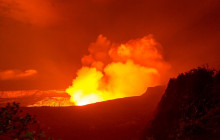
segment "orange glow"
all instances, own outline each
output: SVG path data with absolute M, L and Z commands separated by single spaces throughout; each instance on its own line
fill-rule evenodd
M 0 80 L 4 80 L 17 79 L 27 78 L 33 76 L 37 74 L 37 71 L 36 70 L 28 69 L 30 70 L 25 70 L 24 72 L 17 70 L 10 70 L 0 71 Z
M 96 68 L 92 68 L 84 67 L 86 68 L 82 68 L 78 73 L 79 77 L 73 81 L 73 84 L 74 86 L 67 89 L 66 92 L 70 94 L 71 94 L 71 101 L 78 105 L 84 105 L 89 103 L 93 103 L 98 101 L 102 101 L 103 99 L 100 91 L 98 90 L 99 84 L 100 79 L 103 77 L 103 74 L 95 69 Z
M 49 106 L 53 107 L 58 106 L 71 106 L 75 105 L 69 100 L 70 96 L 64 91 L 60 90 L 47 90 L 43 91 L 35 90 L 23 90 L 19 91 L 1 91 L 0 93 L 0 97 L 2 100 L 0 104 L 0 106 L 3 106 L 9 102 L 16 102 L 20 103 L 21 106 L 28 107 L 45 106 Z
M 162 71 L 164 72 L 168 70 L 169 66 L 163 59 L 163 58 L 159 51 L 159 44 L 155 41 L 151 35 L 144 37 L 140 39 L 128 41 L 127 43 L 119 45 L 112 44 L 104 37 L 100 35 L 95 43 L 92 43 L 89 48 L 90 54 L 82 58 L 83 67 L 78 71 L 76 79 L 73 80 L 73 85 L 66 89 L 66 92 L 71 96 L 71 100 L 74 104 L 79 105 L 84 105 L 97 102 L 126 97 L 133 96 L 138 96 L 142 94 L 146 91 L 147 87 L 155 86 L 161 84 L 160 80 L 162 76 Z
M 51 3 L 47 1 L 31 0 L 33 1 L 21 0 L 2 0 L 0 4 L 0 6 L 7 7 L 9 11 L 10 12 L 3 11 L 2 15 L 3 14 L 7 16 L 15 19 L 22 22 L 36 25 L 40 26 L 44 26 L 48 25 L 53 22 L 56 22 L 57 20 L 57 14 L 51 5 Z
M 73 103 L 71 102 L 70 101 L 68 98 L 60 97 L 44 97 L 43 99 L 33 104 L 29 105 L 26 106 L 29 107 L 38 107 L 45 106 L 54 107 L 73 106 Z

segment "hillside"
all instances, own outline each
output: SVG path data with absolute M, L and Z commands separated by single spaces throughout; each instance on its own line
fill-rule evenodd
M 39 120 L 42 127 L 46 132 L 46 134 L 55 138 L 56 139 L 60 138 L 64 140 L 72 139 L 77 140 L 124 140 L 122 139 L 131 140 L 135 140 L 140 139 L 144 128 L 147 124 L 152 118 L 156 107 L 161 98 L 162 94 L 164 93 L 165 87 L 156 87 L 152 88 L 148 88 L 147 92 L 141 96 L 131 97 L 113 100 L 82 106 L 64 107 L 30 107 L 22 108 L 24 111 L 37 116 L 36 120 Z
M 186 73 L 181 74 L 175 79 L 171 79 L 165 92 L 159 104 L 157 113 L 151 125 L 146 129 L 145 134 L 145 139 L 158 140 L 168 140 L 172 139 L 176 140 L 183 139 L 203 140 L 210 139 L 215 140 L 220 139 L 220 73 L 213 70 L 209 70 L 204 68 L 197 68 L 199 69 L 194 69 Z

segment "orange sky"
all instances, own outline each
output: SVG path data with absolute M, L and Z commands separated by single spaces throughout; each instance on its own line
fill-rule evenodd
M 33 89 L 64 89 L 71 85 L 72 80 L 75 76 L 76 70 L 80 68 L 81 64 L 81 58 L 88 53 L 88 46 L 97 39 L 100 34 L 106 36 L 111 42 L 122 43 L 132 39 L 140 38 L 149 34 L 153 34 L 154 38 L 162 45 L 165 60 L 172 66 L 168 75 L 173 76 L 179 73 L 204 64 L 208 64 L 212 67 L 220 70 L 220 43 L 219 39 L 220 35 L 220 0 L 184 0 L 180 1 L 174 0 L 125 0 L 83 0 L 77 1 L 67 0 L 63 1 L 57 0 L 0 0 L 0 90 Z

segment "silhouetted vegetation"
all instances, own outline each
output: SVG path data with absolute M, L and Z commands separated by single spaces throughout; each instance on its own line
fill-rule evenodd
M 44 137 L 43 131 L 40 128 L 38 123 L 35 119 L 35 117 L 28 114 L 22 114 L 22 110 L 20 108 L 18 103 L 11 103 L 13 104 L 8 103 L 6 107 L 4 107 L 0 108 L 0 139 L 4 139 L 23 140 L 36 140 Z
M 150 126 L 145 132 L 145 139 L 150 140 L 160 140 L 175 139 L 173 140 L 184 139 L 220 139 L 220 89 L 220 72 L 216 72 L 215 70 L 210 70 L 206 68 L 199 68 L 190 71 L 186 73 L 181 74 L 175 79 L 170 79 L 168 86 L 158 106 L 158 111 L 155 117 Z

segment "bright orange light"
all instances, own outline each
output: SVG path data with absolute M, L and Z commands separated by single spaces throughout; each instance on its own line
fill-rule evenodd
M 70 87 L 65 91 L 70 94 L 71 94 L 71 101 L 72 101 L 77 105 L 84 105 L 89 103 L 93 103 L 99 101 L 103 101 L 103 99 L 101 93 L 98 89 L 99 85 L 99 81 L 102 77 L 103 76 L 101 72 L 96 71 L 96 69 L 94 68 L 82 68 L 78 73 L 79 77 L 73 81 L 73 85 L 75 86 Z
M 73 85 L 66 89 L 66 91 L 71 97 L 71 101 L 78 105 L 84 105 L 102 101 L 131 96 L 135 96 L 143 94 L 146 91 L 147 87 L 155 86 L 160 84 L 161 71 L 166 71 L 170 66 L 164 61 L 162 56 L 158 50 L 158 43 L 150 36 L 135 40 L 132 40 L 127 43 L 123 44 L 117 46 L 112 44 L 104 37 L 100 35 L 98 38 L 96 43 L 92 43 L 89 49 L 90 54 L 82 58 L 82 62 L 84 66 L 78 71 L 76 79 L 73 80 Z
M 70 96 L 64 91 L 60 90 L 49 90 L 45 91 L 33 90 L 25 90 L 21 91 L 1 91 L 0 93 L 0 97 L 2 100 L 0 106 L 3 105 L 4 105 L 9 102 L 19 102 L 22 107 L 25 106 L 31 107 L 42 106 L 49 106 L 53 107 L 58 106 L 71 106 L 75 105 L 69 100 Z

